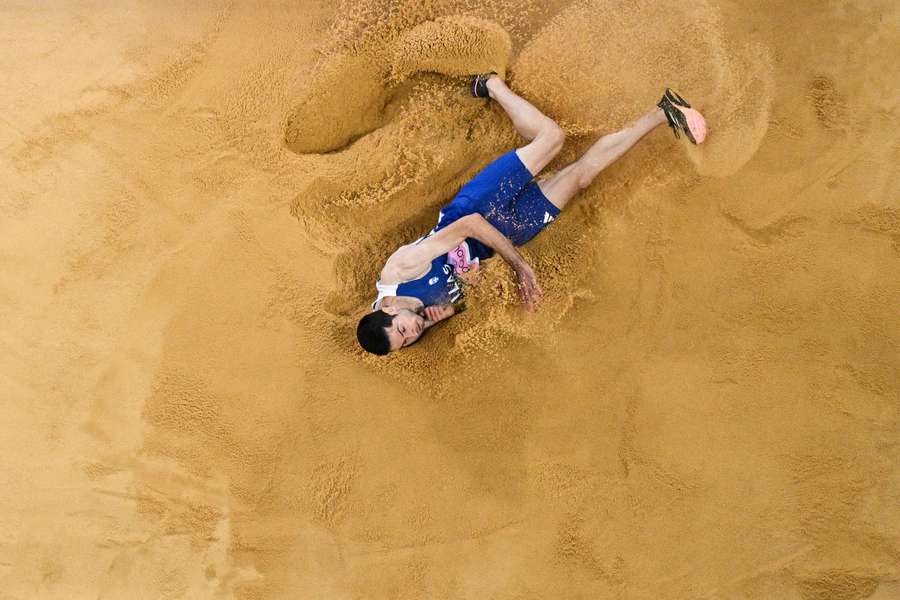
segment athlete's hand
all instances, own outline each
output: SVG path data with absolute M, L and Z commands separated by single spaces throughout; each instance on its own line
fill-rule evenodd
M 424 307 L 423 314 L 426 320 L 432 322 L 437 322 L 453 316 L 456 312 L 452 304 L 442 304 L 438 305 L 435 305 Z
M 537 282 L 533 271 L 527 263 L 522 263 L 515 268 L 520 294 L 526 310 L 533 311 L 541 300 L 543 293 Z

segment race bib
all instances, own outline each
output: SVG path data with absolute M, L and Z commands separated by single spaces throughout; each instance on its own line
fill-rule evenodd
M 459 275 L 477 271 L 479 267 L 479 259 L 471 257 L 470 251 L 467 243 L 463 242 L 448 253 L 448 263 L 454 265 L 454 272 Z

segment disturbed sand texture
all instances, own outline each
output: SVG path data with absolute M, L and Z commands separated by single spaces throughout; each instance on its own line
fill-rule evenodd
M 0 598 L 330 598 L 687 598 L 847 600 L 900 598 L 900 76 L 900 8 L 893 0 L 666 4 L 646 0 L 377 2 L 207 3 L 199 10 L 182 3 L 6 2 L 0 9 L 0 287 L 2 427 L 0 438 Z M 466 97 L 463 74 L 492 69 L 505 72 L 512 87 L 560 122 L 570 136 L 552 171 L 576 157 L 597 135 L 625 124 L 654 102 L 665 84 L 675 85 L 708 114 L 709 144 L 690 149 L 661 128 L 601 176 L 545 234 L 525 248 L 547 297 L 535 316 L 523 315 L 503 262 L 493 260 L 463 313 L 396 357 L 374 361 L 354 349 L 352 328 L 387 252 L 429 229 L 442 202 L 493 157 L 520 142 L 499 106 Z

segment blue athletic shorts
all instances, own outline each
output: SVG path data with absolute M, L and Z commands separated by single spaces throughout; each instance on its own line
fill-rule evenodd
M 462 188 L 450 203 L 441 210 L 435 232 L 464 216 L 473 213 L 479 213 L 517 246 L 524 244 L 534 237 L 559 215 L 560 210 L 547 199 L 514 149 L 489 164 Z M 491 250 L 476 240 L 469 238 L 468 242 L 474 256 L 485 258 L 494 254 Z

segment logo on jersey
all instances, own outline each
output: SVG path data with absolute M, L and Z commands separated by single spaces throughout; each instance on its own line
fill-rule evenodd
M 431 285 L 432 285 L 436 284 L 439 280 L 439 278 L 437 277 L 433 277 L 428 280 L 428 284 Z
M 450 302 L 456 302 L 462 295 L 459 285 L 455 276 L 453 266 L 450 264 L 444 264 L 442 268 L 443 271 L 446 276 L 447 291 Z

